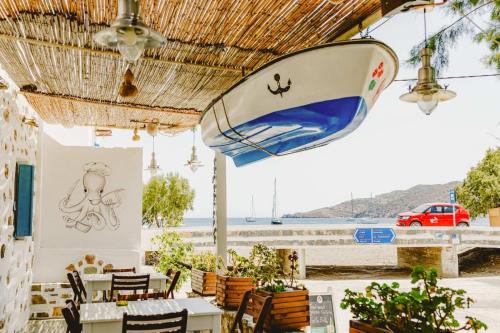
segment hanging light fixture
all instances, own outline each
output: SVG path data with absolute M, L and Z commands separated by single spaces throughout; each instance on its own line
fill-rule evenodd
M 150 163 L 147 169 L 145 169 L 145 170 L 150 172 L 152 178 L 153 177 L 157 175 L 157 174 L 161 169 L 156 160 L 155 155 L 155 138 L 153 135 L 153 149 Z
M 185 166 L 189 166 L 191 170 L 193 173 L 197 171 L 199 167 L 205 166 L 203 164 L 198 158 L 196 153 L 195 140 L 196 129 L 194 127 L 193 129 L 193 141 L 192 152 L 190 158 L 186 163 Z
M 140 140 L 141 137 L 140 136 L 138 133 L 138 128 L 136 128 L 138 127 L 134 128 L 132 139 L 132 141 L 136 141 L 135 142 Z
M 117 48 L 123 57 L 129 62 L 134 62 L 138 60 L 145 49 L 152 48 L 158 48 L 164 45 L 165 39 L 162 35 L 149 28 L 142 20 L 139 14 L 139 0 L 119 0 L 118 5 L 118 15 L 109 28 L 102 30 L 94 35 L 94 42 L 110 48 Z
M 151 121 L 147 122 L 146 127 L 146 132 L 153 137 L 157 135 L 160 122 L 158 118 L 153 118 Z
M 429 116 L 437 106 L 439 102 L 447 101 L 455 97 L 456 93 L 441 86 L 437 82 L 434 69 L 431 64 L 432 50 L 428 46 L 427 39 L 426 16 L 426 8 L 423 9 L 424 23 L 424 29 L 425 47 L 420 52 L 421 66 L 418 71 L 418 77 L 417 84 L 407 93 L 400 96 L 400 100 L 412 103 L 417 103 L 419 109 Z

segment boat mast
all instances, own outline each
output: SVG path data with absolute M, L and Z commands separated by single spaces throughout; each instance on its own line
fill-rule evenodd
M 275 219 L 276 217 L 276 177 L 274 180 L 274 188 L 273 203 L 272 218 Z
M 255 218 L 255 217 L 256 213 L 255 215 L 254 201 L 254 197 L 252 194 L 252 208 L 251 217 L 254 218 Z
M 354 205 L 353 198 L 353 194 L 351 191 L 351 217 L 354 218 Z

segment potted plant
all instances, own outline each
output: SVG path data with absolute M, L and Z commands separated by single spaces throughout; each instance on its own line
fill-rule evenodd
M 216 275 L 215 271 L 216 265 L 216 257 L 211 251 L 206 251 L 198 254 L 194 254 L 191 258 L 191 287 L 193 291 L 203 296 L 212 296 L 216 295 Z
M 244 293 L 248 290 L 253 290 L 255 287 L 254 279 L 252 276 L 253 270 L 249 260 L 243 256 L 239 255 L 231 248 L 228 252 L 228 265 L 224 265 L 219 257 L 219 267 L 224 271 L 224 275 L 217 274 L 216 289 L 216 299 L 217 305 L 221 306 L 227 309 L 236 309 L 240 304 Z
M 469 212 L 472 220 L 479 216 L 489 214 L 490 226 L 500 227 L 500 189 L 499 182 L 500 148 L 488 150 L 484 158 L 474 167 L 468 172 L 467 176 L 462 185 L 457 188 L 457 200 L 466 207 Z
M 421 266 L 416 266 L 411 275 L 412 288 L 408 291 L 400 291 L 398 283 L 394 282 L 390 285 L 385 283 L 381 284 L 374 282 L 367 286 L 364 292 L 356 292 L 346 289 L 345 296 L 341 303 L 341 308 L 350 310 L 355 319 L 350 322 L 350 333 L 384 333 L 388 332 L 403 333 L 448 333 L 460 331 L 477 331 L 488 328 L 484 323 L 472 317 L 467 317 L 466 323 L 460 323 L 456 318 L 454 313 L 456 309 L 468 308 L 473 300 L 466 296 L 466 292 L 460 289 L 456 290 L 438 285 L 437 270 L 433 269 L 427 271 Z
M 310 321 L 309 310 L 309 291 L 302 285 L 298 285 L 296 278 L 298 267 L 298 254 L 294 250 L 288 257 L 289 266 L 284 264 L 282 259 L 278 256 L 276 250 L 260 244 L 256 244 L 252 250 L 249 259 L 252 264 L 254 275 L 258 281 L 258 287 L 256 293 L 261 296 L 268 296 L 272 297 L 272 304 L 270 313 L 264 324 L 265 329 L 272 332 L 279 331 L 300 329 L 309 325 Z M 260 304 L 253 302 L 250 312 L 256 320 L 260 310 Z

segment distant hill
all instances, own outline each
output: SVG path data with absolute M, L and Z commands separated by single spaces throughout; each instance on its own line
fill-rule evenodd
M 449 197 L 448 190 L 457 187 L 461 182 L 455 181 L 446 184 L 428 185 L 417 185 L 406 190 L 398 190 L 375 196 L 372 201 L 370 198 L 359 198 L 353 200 L 354 208 L 354 217 L 362 217 L 389 218 L 396 217 L 398 213 L 410 210 L 423 203 L 432 202 L 448 202 Z M 321 208 L 306 212 L 301 212 L 290 214 L 286 214 L 282 217 L 304 218 L 309 217 L 352 217 L 352 211 L 351 200 L 333 206 Z

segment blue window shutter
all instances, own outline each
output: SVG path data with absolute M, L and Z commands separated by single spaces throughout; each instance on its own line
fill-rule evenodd
M 32 165 L 19 164 L 18 167 L 17 174 L 16 195 L 15 228 L 14 237 L 24 237 L 32 235 L 32 225 L 33 191 L 34 169 Z

